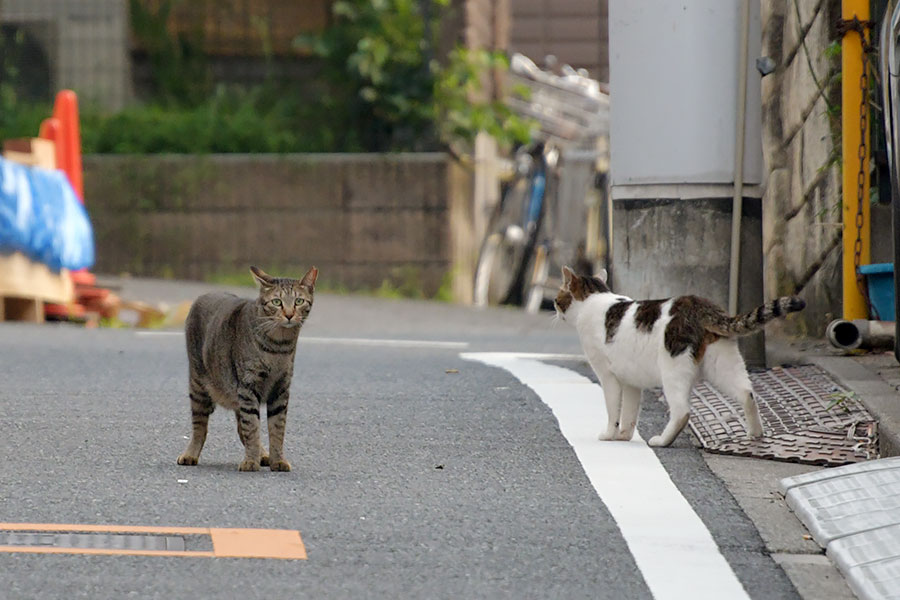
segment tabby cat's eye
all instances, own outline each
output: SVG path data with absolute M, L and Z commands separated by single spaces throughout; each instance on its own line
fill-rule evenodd
M 273 305 L 277 307 L 282 305 L 282 303 L 281 299 L 277 298 L 276 298 L 271 301 Z
M 305 300 L 301 298 L 297 298 L 295 301 L 295 305 L 299 306 L 305 304 Z

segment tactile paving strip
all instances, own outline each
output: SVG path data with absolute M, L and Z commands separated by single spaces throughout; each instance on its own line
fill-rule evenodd
M 695 387 L 692 398 L 692 412 L 689 422 L 690 429 L 700 441 L 703 448 L 711 452 L 828 466 L 843 465 L 877 458 L 877 424 L 875 419 L 851 392 L 837 383 L 822 369 L 812 364 L 752 371 L 750 375 L 764 428 L 763 438 L 749 438 L 744 424 L 742 407 L 732 398 L 723 395 L 704 382 Z
M 787 503 L 841 571 L 853 591 L 860 600 L 895 600 L 900 597 L 900 456 L 806 473 L 781 480 L 780 487 Z

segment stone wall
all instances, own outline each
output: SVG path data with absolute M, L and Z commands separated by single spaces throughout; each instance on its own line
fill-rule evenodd
M 196 279 L 240 277 L 252 263 L 274 273 L 300 273 L 314 263 L 321 271 L 320 279 L 328 286 L 349 289 L 376 288 L 386 280 L 393 285 L 413 287 L 430 297 L 453 275 L 454 296 L 460 300 L 470 298 L 471 266 L 477 246 L 470 233 L 471 197 L 467 175 L 443 154 L 344 155 L 253 155 L 85 156 L 85 193 L 97 244 L 96 272 Z
M 763 214 L 763 232 L 765 275 L 765 296 L 770 297 L 799 292 L 807 301 L 807 308 L 793 322 L 801 333 L 821 337 L 828 322 L 841 315 L 841 216 L 840 117 L 839 59 L 827 57 L 826 49 L 837 37 L 836 24 L 840 18 L 840 0 L 762 0 L 762 54 L 773 60 L 777 70 L 762 79 L 764 179 Z

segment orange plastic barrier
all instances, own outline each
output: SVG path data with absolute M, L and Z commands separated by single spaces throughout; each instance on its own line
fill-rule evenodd
M 56 146 L 57 167 L 65 172 L 71 184 L 79 199 L 84 203 L 83 181 L 80 132 L 77 98 L 75 92 L 68 90 L 62 90 L 57 94 L 54 106 L 53 117 L 44 121 L 41 126 L 40 137 L 54 141 Z

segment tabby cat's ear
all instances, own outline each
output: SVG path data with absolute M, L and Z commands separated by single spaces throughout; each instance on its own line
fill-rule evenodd
M 571 288 L 571 284 L 576 276 L 573 270 L 566 266 L 562 266 L 562 273 L 565 287 L 568 289 Z
M 269 287 L 274 286 L 274 279 L 263 271 L 257 267 L 251 265 L 250 270 L 255 280 L 260 288 Z
M 318 269 L 313 265 L 306 274 L 301 281 L 301 285 L 313 290 L 318 274 Z

